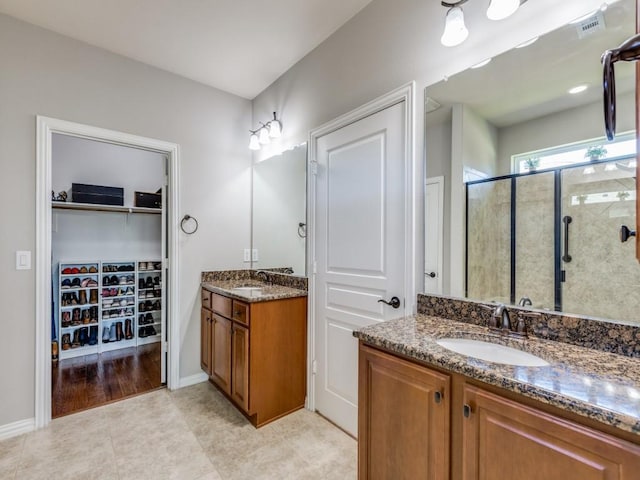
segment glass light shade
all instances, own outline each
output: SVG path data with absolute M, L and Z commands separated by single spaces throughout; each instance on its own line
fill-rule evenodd
M 604 170 L 605 171 L 613 171 L 617 170 L 617 165 L 616 167 L 615 163 L 609 163 L 605 165 Z
M 263 145 L 269 144 L 270 142 L 269 133 L 266 127 L 264 126 L 260 129 L 259 134 L 259 143 Z
M 487 17 L 492 20 L 501 20 L 506 18 L 510 16 L 515 13 L 518 9 L 520 5 L 520 0 L 491 0 L 487 12 Z
M 281 123 L 277 120 L 275 119 L 270 122 L 269 127 L 269 137 L 274 138 L 279 138 L 281 135 L 282 130 L 281 125 Z
M 252 133 L 250 137 L 249 148 L 251 150 L 258 150 L 260 149 L 260 145 L 258 137 L 255 133 Z
M 469 32 L 464 23 L 464 15 L 462 9 L 459 7 L 452 7 L 447 13 L 445 21 L 445 28 L 441 40 L 442 45 L 449 47 L 456 46 L 464 42 L 468 36 Z

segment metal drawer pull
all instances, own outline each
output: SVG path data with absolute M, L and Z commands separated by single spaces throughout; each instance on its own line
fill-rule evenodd
M 434 394 L 434 399 L 437 404 L 441 403 L 441 402 L 443 395 L 440 391 L 436 391 Z
M 472 410 L 470 405 L 466 404 L 464 404 L 463 407 L 463 415 L 465 418 L 469 418 L 471 416 Z

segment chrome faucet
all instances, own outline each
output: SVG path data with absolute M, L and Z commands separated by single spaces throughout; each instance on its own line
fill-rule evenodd
M 262 270 L 258 270 L 255 274 L 257 278 L 261 280 L 265 283 L 268 283 L 268 273 Z
M 518 303 L 519 306 L 522 307 L 528 306 L 532 306 L 532 302 L 530 298 L 526 296 L 523 296 Z

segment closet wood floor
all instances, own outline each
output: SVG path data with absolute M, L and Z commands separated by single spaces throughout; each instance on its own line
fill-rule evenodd
M 161 387 L 161 355 L 160 342 L 147 345 L 69 359 L 52 363 L 52 419 L 153 390 Z

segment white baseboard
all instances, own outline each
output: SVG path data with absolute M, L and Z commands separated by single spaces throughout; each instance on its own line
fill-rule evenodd
M 208 375 L 204 372 L 202 372 L 197 374 L 186 377 L 181 377 L 178 388 L 182 388 L 194 385 L 200 383 L 208 381 Z
M 0 426 L 0 441 L 26 433 L 31 432 L 35 430 L 35 418 L 31 418 L 23 420 Z

